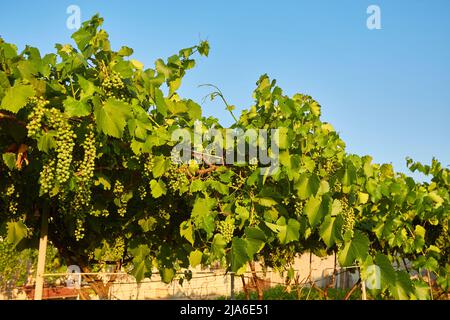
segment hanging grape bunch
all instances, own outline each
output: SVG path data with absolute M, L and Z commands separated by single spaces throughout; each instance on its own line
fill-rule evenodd
M 117 213 L 122 217 L 124 217 L 127 211 L 126 205 L 128 205 L 123 200 L 124 190 L 125 192 L 124 187 L 122 183 L 118 180 L 117 179 L 114 186 L 113 193 L 116 198 L 114 202 L 118 208 Z
M 9 204 L 8 211 L 13 215 L 17 213 L 17 208 L 18 204 L 17 200 L 19 197 L 18 192 L 17 194 L 15 188 L 14 184 L 10 184 L 7 189 L 6 191 L 6 195 L 9 200 Z
M 170 190 L 174 193 L 178 192 L 179 196 L 188 191 L 189 185 L 189 180 L 185 173 L 183 169 L 184 168 L 173 163 L 172 162 L 168 170 L 165 175 L 165 176 L 168 180 L 168 184 L 169 190 Z
M 72 155 L 74 146 L 75 146 L 74 140 L 76 136 L 72 129 L 70 124 L 67 119 L 57 108 L 53 108 L 49 110 L 49 122 L 52 127 L 57 131 L 55 139 L 56 141 L 56 151 L 57 155 L 56 172 L 56 179 L 58 184 L 61 185 L 65 183 L 69 179 L 70 175 L 70 169 L 72 161 L 73 155 Z
M 72 207 L 76 211 L 80 211 L 89 206 L 91 201 L 91 189 L 92 179 L 94 175 L 94 171 L 96 154 L 96 150 L 94 129 L 92 125 L 89 125 L 87 129 L 88 129 L 85 139 L 82 146 L 84 151 L 83 159 L 76 174 L 78 182 L 76 190 Z
M 84 223 L 84 219 L 82 218 L 77 218 L 75 226 L 75 230 L 74 235 L 76 240 L 78 241 L 84 238 L 84 230 L 85 232 Z
M 348 231 L 349 236 L 353 238 L 354 232 L 355 218 L 355 214 L 354 210 L 349 204 L 348 198 L 344 197 L 340 199 L 342 207 L 342 213 L 344 222 L 343 225 L 343 232 L 344 236 Z
M 107 73 L 102 83 L 102 87 L 105 92 L 107 97 L 110 98 L 115 98 L 120 100 L 125 101 L 126 98 L 125 85 L 122 78 L 119 73 L 112 71 L 114 72 Z
M 225 220 L 217 222 L 217 228 L 218 232 L 222 235 L 225 242 L 229 243 L 232 239 L 234 234 L 235 226 L 235 219 L 230 216 L 228 216 Z
M 45 108 L 50 102 L 41 98 L 32 97 L 27 100 L 29 105 L 33 106 L 33 109 L 29 116 L 29 123 L 27 124 L 28 136 L 31 137 L 36 137 L 41 129 L 41 124 L 43 119 L 45 115 Z
M 148 157 L 144 163 L 144 173 L 143 173 L 146 178 L 151 180 L 152 178 L 152 173 L 154 165 L 154 156 L 151 154 L 149 154 Z

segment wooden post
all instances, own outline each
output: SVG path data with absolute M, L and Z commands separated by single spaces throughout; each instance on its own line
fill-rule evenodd
M 234 288 L 235 286 L 235 276 L 234 272 L 231 272 L 230 275 L 231 284 L 230 287 L 231 292 L 230 293 L 230 300 L 234 300 L 235 298 Z
M 361 279 L 361 286 L 362 296 L 362 300 L 367 300 L 366 289 L 366 287 L 365 280 Z M 361 277 L 361 273 L 359 270 L 360 274 L 360 278 Z
M 44 281 L 45 264 L 46 256 L 47 245 L 48 223 L 48 212 L 46 208 L 42 210 L 42 220 L 41 225 L 39 246 L 38 261 L 36 277 L 35 290 L 34 300 L 42 300 Z

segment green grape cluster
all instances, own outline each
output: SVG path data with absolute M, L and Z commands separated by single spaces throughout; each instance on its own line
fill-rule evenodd
M 125 241 L 123 237 L 117 237 L 113 245 L 109 245 L 105 240 L 103 243 L 103 248 L 101 249 L 102 253 L 100 258 L 99 256 L 99 261 L 106 261 L 110 262 L 123 260 L 122 259 L 125 253 Z
M 56 162 L 54 159 L 50 159 L 47 163 L 44 164 L 42 169 L 40 173 L 40 180 L 39 178 L 40 183 L 41 193 L 43 194 L 50 193 L 54 187 L 56 185 L 54 184 L 56 173 L 56 167 L 55 169 Z
M 121 197 L 124 191 L 124 187 L 122 183 L 118 180 L 117 179 L 114 185 L 113 194 L 117 197 Z
M 144 185 L 140 185 L 138 188 L 138 191 L 140 199 L 143 200 L 145 199 L 147 195 L 147 191 Z
M 41 124 L 43 119 L 45 115 L 45 108 L 47 104 L 48 106 L 49 101 L 42 99 L 34 97 L 30 97 L 28 101 L 29 105 L 34 105 L 34 107 L 32 111 L 29 116 L 29 121 L 27 125 L 28 135 L 30 137 L 35 137 L 38 135 L 39 131 L 41 128 Z
M 90 215 L 96 217 L 108 217 L 109 215 L 109 211 L 106 209 L 102 209 L 104 210 L 92 210 L 90 211 Z
M 264 259 L 267 265 L 272 267 L 278 271 L 285 270 L 289 266 L 293 264 L 295 259 L 296 253 L 295 247 L 291 246 L 282 246 L 277 248 L 277 250 L 270 250 L 267 255 Z
M 249 167 L 251 171 L 255 171 L 258 167 L 258 159 L 256 157 L 249 159 Z
M 6 195 L 9 199 L 8 207 L 8 211 L 12 214 L 13 214 L 17 213 L 17 209 L 18 203 L 17 198 L 20 196 L 16 192 L 14 184 L 10 184 L 7 188 L 6 193 Z
M 442 223 L 442 227 L 440 231 L 439 235 L 436 240 L 436 245 L 439 249 L 443 250 L 447 247 L 449 246 L 449 236 L 448 219 Z
M 342 191 L 342 185 L 339 181 L 335 181 L 334 186 L 333 184 L 332 190 L 333 192 L 338 193 Z
M 79 241 L 84 238 L 84 230 L 85 232 L 84 223 L 84 219 L 80 218 L 77 218 L 76 222 L 74 235 L 76 240 Z
M 228 216 L 225 220 L 217 222 L 217 230 L 223 237 L 224 241 L 228 242 L 227 243 L 231 241 L 233 237 L 235 228 L 235 219 Z
M 117 180 L 114 185 L 113 193 L 116 197 L 118 199 L 118 203 L 116 203 L 118 207 L 118 211 L 117 209 L 118 214 L 122 217 L 124 217 L 127 211 L 126 203 L 122 201 L 122 197 L 124 193 L 124 187 L 122 183 L 118 180 Z
M 102 85 L 103 88 L 106 93 L 107 97 L 113 97 L 124 101 L 125 99 L 124 88 L 125 90 L 125 85 L 122 78 L 119 73 L 115 72 L 111 72 L 111 74 L 106 75 L 105 79 L 103 80 Z
M 344 222 L 343 225 L 343 234 L 344 234 L 348 232 L 350 234 L 352 238 L 354 233 L 355 217 L 355 213 L 353 208 L 349 206 L 349 204 L 348 199 L 344 197 L 344 198 L 340 199 L 342 207 L 342 214 Z
M 170 213 L 165 209 L 160 209 L 158 212 L 159 216 L 163 219 L 165 220 L 169 220 L 170 218 Z
M 86 136 L 85 140 L 83 144 L 84 153 L 84 157 L 78 171 L 78 177 L 81 182 L 87 183 L 91 180 L 94 175 L 95 163 L 96 153 L 95 136 L 92 124 L 89 128 L 89 132 Z
M 70 175 L 70 168 L 72 161 L 72 155 L 75 144 L 74 140 L 76 136 L 67 120 L 59 110 L 52 108 L 50 111 L 50 121 L 53 127 L 57 130 L 56 141 L 57 162 L 56 167 L 56 179 L 58 184 L 62 185 L 69 179 Z
M 189 184 L 189 180 L 185 173 L 181 171 L 177 165 L 173 164 L 172 164 L 169 169 L 166 173 L 165 175 L 168 179 L 168 184 L 169 190 L 170 190 L 174 193 L 178 192 L 181 195 Z
M 333 174 L 336 170 L 336 163 L 331 159 L 327 159 L 323 167 L 327 174 Z
M 297 216 L 301 216 L 299 215 L 303 214 L 304 204 L 304 202 L 299 200 L 297 201 L 295 201 L 294 205 L 295 213 Z
M 96 154 L 95 137 L 92 125 L 90 126 L 89 131 L 83 143 L 84 155 L 83 160 L 82 160 L 77 173 L 78 183 L 74 198 L 73 205 L 73 209 L 76 211 L 81 211 L 87 207 L 88 207 L 91 201 L 91 182 L 94 175 L 95 162 Z
M 144 176 L 148 178 L 151 178 L 152 171 L 154 166 L 154 158 L 152 154 L 150 154 L 144 164 Z

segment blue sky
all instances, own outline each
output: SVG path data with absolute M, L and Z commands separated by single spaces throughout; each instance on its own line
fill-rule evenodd
M 82 1 L 55 1 L 51 0 L 29 1 L 2 1 L 1 7 L 0 34 L 5 40 L 17 44 L 21 50 L 26 43 L 35 46 L 45 53 L 54 51 L 53 44 L 71 42 L 70 35 L 72 31 L 66 28 L 67 7 L 72 4 L 80 6 L 83 21 L 98 12 L 105 18 L 105 28 L 110 34 L 113 46 L 128 45 L 135 50 L 134 57 L 152 68 L 154 59 L 165 58 L 182 48 L 196 44 L 202 39 L 208 39 L 211 45 L 210 57 L 198 59 L 197 67 L 186 76 L 181 94 L 199 101 L 209 92 L 207 88 L 198 88 L 199 84 L 212 83 L 220 87 L 229 102 L 242 109 L 252 105 L 252 92 L 260 75 L 267 72 L 289 94 L 300 92 L 312 95 L 323 106 L 323 119 L 330 122 L 346 141 L 348 152 L 372 155 L 377 162 L 391 162 L 397 170 L 406 171 L 404 158 L 408 156 L 420 161 L 429 162 L 434 155 L 447 166 L 450 161 L 450 0 L 381 0 L 253 1 L 115 1 L 96 0 Z M 367 7 L 376 3 L 381 9 L 382 30 L 366 29 Z M 217 116 L 223 125 L 230 125 L 232 120 L 219 103 L 206 102 L 204 106 L 205 114 Z

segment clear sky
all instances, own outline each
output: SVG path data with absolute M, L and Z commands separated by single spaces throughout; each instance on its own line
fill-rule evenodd
M 21 50 L 26 43 L 35 46 L 45 53 L 54 52 L 53 43 L 70 43 L 71 30 L 66 27 L 67 7 L 72 4 L 80 6 L 83 21 L 98 12 L 105 18 L 105 28 L 110 34 L 113 46 L 128 45 L 135 50 L 134 57 L 152 68 L 154 59 L 165 58 L 182 48 L 196 44 L 202 39 L 208 39 L 211 45 L 210 57 L 199 59 L 196 68 L 187 74 L 180 93 L 184 96 L 200 101 L 208 92 L 208 88 L 198 88 L 199 84 L 212 83 L 221 88 L 228 101 L 239 109 L 248 108 L 252 103 L 251 94 L 260 75 L 266 73 L 277 81 L 287 94 L 299 92 L 310 94 L 322 105 L 323 119 L 330 122 L 346 142 L 348 152 L 372 155 L 377 162 L 391 162 L 397 170 L 405 171 L 405 156 L 428 163 L 434 155 L 446 165 L 450 165 L 450 0 L 394 0 L 236 1 L 157 1 L 71 0 L 11 1 L 1 0 L 0 34 L 5 40 L 17 44 Z M 367 7 L 373 3 L 381 8 L 381 30 L 370 30 L 366 27 Z M 219 103 L 204 102 L 205 114 L 217 116 L 223 125 L 230 125 L 232 120 Z

